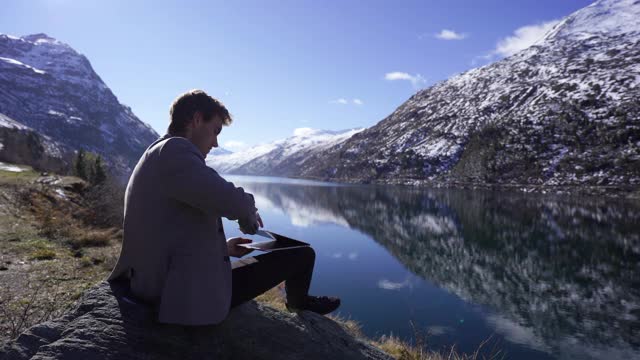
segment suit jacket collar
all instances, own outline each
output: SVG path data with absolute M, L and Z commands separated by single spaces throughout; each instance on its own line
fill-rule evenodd
M 165 134 L 152 143 L 149 147 L 150 148 L 161 142 L 170 138 L 180 138 L 184 139 L 189 142 L 190 145 L 195 149 L 197 153 L 204 162 L 205 158 L 197 147 L 192 142 L 187 139 L 183 137 L 178 136 L 169 134 Z

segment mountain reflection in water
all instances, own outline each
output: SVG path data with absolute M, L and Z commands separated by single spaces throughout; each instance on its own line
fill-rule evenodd
M 275 208 L 285 213 L 294 225 L 307 226 L 314 223 L 338 224 L 366 234 L 383 247 L 413 273 L 468 302 L 489 308 L 485 320 L 506 340 L 562 358 L 640 358 L 640 228 L 640 208 L 637 204 L 611 199 L 546 197 L 517 193 L 459 190 L 427 189 L 384 186 L 322 186 L 318 183 L 267 181 L 249 177 L 230 177 L 233 181 L 255 195 L 261 208 Z M 390 282 L 381 286 L 401 286 Z

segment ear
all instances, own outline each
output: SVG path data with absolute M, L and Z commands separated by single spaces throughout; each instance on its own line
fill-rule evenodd
M 202 112 L 198 111 L 196 112 L 195 112 L 192 119 L 192 123 L 194 127 L 196 127 L 200 126 L 200 125 L 203 120 Z

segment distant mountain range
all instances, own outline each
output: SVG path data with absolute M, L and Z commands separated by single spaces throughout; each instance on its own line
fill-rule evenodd
M 18 37 L 0 34 L 0 112 L 4 119 L 11 119 L 13 126 L 5 126 L 9 121 L 0 121 L 0 143 L 4 144 L 0 157 L 10 156 L 19 150 L 9 146 L 11 134 L 31 133 L 32 138 L 52 157 L 60 156 L 61 161 L 69 162 L 69 155 L 81 148 L 102 155 L 118 175 L 125 176 L 130 172 L 144 150 L 158 135 L 151 127 L 138 119 L 127 106 L 121 104 L 116 97 L 95 72 L 87 58 L 77 52 L 69 46 L 44 34 L 40 34 Z M 37 162 L 33 157 L 28 163 Z
M 225 158 L 212 157 L 209 164 L 222 170 L 239 174 L 278 175 L 357 183 L 456 184 L 573 185 L 605 185 L 638 187 L 640 181 L 640 42 L 640 2 L 631 0 L 601 0 L 566 17 L 534 45 L 514 55 L 492 64 L 471 70 L 418 92 L 379 123 L 318 151 L 308 151 L 303 154 L 282 151 L 286 146 L 262 145 Z
M 317 157 L 321 156 L 322 151 L 333 148 L 365 129 L 355 129 L 340 131 L 331 131 L 302 128 L 296 130 L 292 137 L 253 147 L 246 150 L 233 153 L 220 154 L 221 150 L 207 157 L 207 164 L 222 173 L 253 175 L 295 176 L 299 173 L 301 168 L 313 163 Z

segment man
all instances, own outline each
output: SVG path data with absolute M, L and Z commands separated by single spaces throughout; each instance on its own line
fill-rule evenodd
M 243 233 L 254 234 L 263 225 L 255 207 L 253 196 L 225 180 L 205 164 L 205 157 L 212 148 L 218 146 L 217 138 L 223 126 L 229 125 L 232 120 L 228 110 L 217 100 L 200 90 L 192 90 L 178 97 L 171 106 L 168 133 L 150 145 L 137 164 L 129 180 L 125 195 L 124 236 L 121 254 L 109 280 L 125 279 L 130 281 L 131 295 L 140 302 L 149 304 L 157 310 L 159 322 L 189 325 L 216 324 L 225 319 L 230 308 L 251 299 L 284 281 L 287 293 L 287 307 L 290 311 L 307 310 L 325 314 L 335 310 L 341 302 L 337 298 L 309 296 L 308 292 L 316 254 L 311 247 L 276 251 L 230 263 L 229 256 L 241 257 L 252 251 L 238 245 L 252 240 L 238 237 L 226 241 L 221 217 L 237 220 Z

